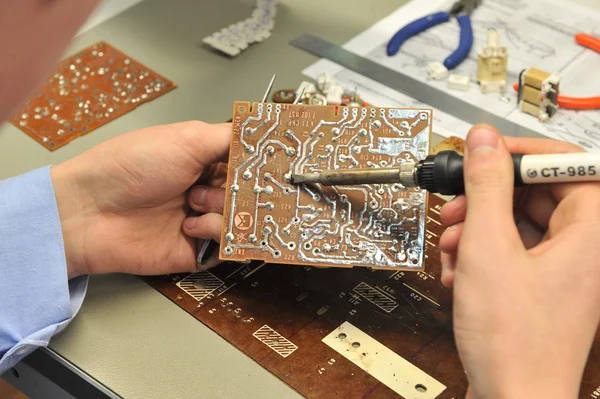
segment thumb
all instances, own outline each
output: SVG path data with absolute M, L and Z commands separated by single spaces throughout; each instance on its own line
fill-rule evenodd
M 518 236 L 518 232 L 514 223 L 513 212 L 514 175 L 513 162 L 502 137 L 496 129 L 489 125 L 477 125 L 472 128 L 467 137 L 465 149 L 464 167 L 465 192 L 467 203 L 467 211 L 465 219 L 464 232 L 480 238 L 493 236 L 493 242 L 500 236 L 511 239 Z
M 231 136 L 231 124 L 213 124 L 197 121 L 191 121 L 173 125 L 182 127 L 179 131 L 183 140 L 182 144 L 192 153 L 198 164 L 204 167 L 220 162 L 226 162 L 228 158 Z

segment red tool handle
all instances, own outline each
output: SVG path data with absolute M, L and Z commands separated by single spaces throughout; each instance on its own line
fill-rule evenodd
M 578 44 L 600 53 L 600 39 L 584 33 L 579 33 L 575 35 L 575 39 Z

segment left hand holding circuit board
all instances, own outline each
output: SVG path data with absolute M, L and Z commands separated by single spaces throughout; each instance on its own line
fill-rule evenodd
M 226 162 L 229 148 L 230 130 L 229 125 L 212 125 L 200 122 L 186 122 L 142 129 L 112 139 L 64 163 L 51 168 L 60 215 L 70 278 L 85 274 L 124 272 L 144 275 L 194 271 L 196 267 L 196 239 L 219 239 L 224 192 L 220 187 L 226 179 L 226 170 L 220 162 Z M 203 215 L 188 217 L 189 210 L 188 201 L 193 209 Z M 191 186 L 195 188 L 188 193 Z
M 596 238 L 600 236 L 600 183 L 539 185 L 514 190 L 512 163 L 509 152 L 526 154 L 582 152 L 577 146 L 552 140 L 503 138 L 490 126 L 476 126 L 469 134 L 466 144 L 464 169 L 466 196 L 459 196 L 445 205 L 441 212 L 442 221 L 450 226 L 441 237 L 442 263 L 442 283 L 454 287 L 454 329 L 458 349 L 470 383 L 470 397 L 577 397 L 583 371 L 600 317 L 600 270 L 599 266 L 600 250 Z

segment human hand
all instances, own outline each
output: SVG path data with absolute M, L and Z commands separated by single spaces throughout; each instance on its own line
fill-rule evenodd
M 120 272 L 144 275 L 193 271 L 196 267 L 196 238 L 219 240 L 225 190 L 221 188 L 226 178 L 226 162 L 231 134 L 229 125 L 212 125 L 194 121 L 142 129 L 119 136 L 99 145 L 64 163 L 50 168 L 58 205 L 68 265 L 69 278 L 85 274 Z M 189 217 L 190 207 L 203 215 Z
M 464 164 L 465 194 L 446 204 L 441 211 L 442 223 L 452 226 L 439 238 L 442 252 L 442 283 L 454 287 L 454 327 L 456 343 L 470 383 L 468 398 L 531 398 L 536 397 L 577 398 L 582 376 L 600 317 L 600 247 L 597 242 L 600 232 L 600 183 L 559 184 L 526 188 L 517 193 L 517 223 L 513 215 L 513 167 L 509 152 L 530 154 L 541 153 L 581 152 L 579 147 L 552 140 L 503 138 L 493 127 L 482 125 L 473 128 L 467 139 Z

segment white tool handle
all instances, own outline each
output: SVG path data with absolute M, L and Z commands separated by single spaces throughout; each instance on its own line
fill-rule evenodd
M 521 160 L 520 165 L 520 173 L 523 183 L 528 184 L 560 183 L 571 182 L 594 181 L 600 181 L 600 153 L 588 153 L 547 154 L 539 155 L 524 155 Z

